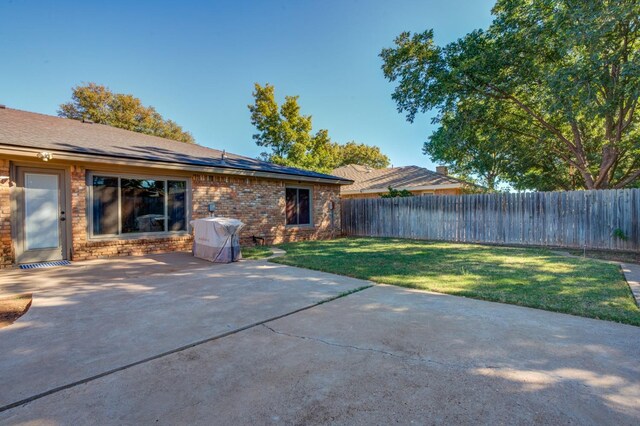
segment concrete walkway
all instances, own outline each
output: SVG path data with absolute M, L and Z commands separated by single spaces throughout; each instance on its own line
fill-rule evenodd
M 640 265 L 625 263 L 621 263 L 622 270 L 628 283 L 631 290 L 636 300 L 637 305 L 640 307 Z
M 218 339 L 208 341 L 131 366 L 42 397 L 0 413 L 1 424 L 309 424 L 555 424 L 634 425 L 640 423 L 640 328 L 527 308 L 379 285 L 277 319 L 265 321 Z M 368 283 L 259 261 L 236 265 L 192 265 L 188 269 L 148 277 L 153 268 L 149 264 L 135 282 L 143 287 L 127 295 L 138 306 L 140 297 L 163 298 L 159 292 L 175 296 L 186 291 L 185 304 L 193 309 L 175 308 L 177 313 L 198 317 L 183 319 L 187 327 L 177 327 L 150 307 L 142 324 L 124 309 L 103 318 L 101 332 L 127 318 L 113 345 L 102 347 L 104 362 L 122 360 L 151 348 L 159 337 L 165 343 L 181 344 L 177 334 L 201 332 L 213 337 L 229 324 L 236 328 L 285 309 L 293 309 Z M 95 364 L 92 344 L 75 349 L 65 339 L 80 341 L 74 334 L 56 335 L 53 327 L 38 336 L 39 340 L 22 341 L 46 363 L 50 355 L 58 362 L 44 369 L 30 363 L 28 368 L 39 368 L 39 375 L 73 374 L 74 368 L 66 366 L 58 352 L 64 345 L 82 373 Z M 0 359 L 0 391 L 5 402 L 42 388 L 42 377 L 30 374 L 22 364 L 23 380 L 41 385 L 22 384 L 11 363 L 21 355 L 34 359 L 32 352 L 22 350 Z M 11 352 L 5 344 L 6 331 L 14 327 L 30 334 L 29 328 L 50 320 L 43 311 L 36 321 L 28 316 L 0 332 L 1 352 Z M 67 295 L 71 301 L 108 305 L 110 290 L 103 289 L 77 299 Z M 66 304 L 46 308 L 49 316 Z M 142 343 L 126 344 L 126 334 Z M 86 328 L 101 327 L 100 321 L 93 321 Z M 225 281 L 237 276 L 233 285 L 225 286 Z M 127 345 L 127 354 L 118 351 L 121 344 Z M 76 290 L 88 291 L 86 282 Z M 109 309 L 96 306 L 105 316 Z M 68 325 L 81 318 L 70 317 Z M 134 286 L 133 278 L 123 280 Z M 147 339 L 145 330 L 156 339 Z M 218 303 L 216 310 L 207 304 Z

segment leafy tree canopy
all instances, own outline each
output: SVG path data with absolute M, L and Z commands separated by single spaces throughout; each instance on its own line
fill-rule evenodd
M 353 164 L 368 166 L 375 169 L 387 168 L 390 164 L 389 158 L 381 152 L 379 147 L 367 145 L 362 143 L 358 143 L 354 141 L 350 141 L 343 145 L 338 146 L 339 150 L 339 155 L 337 167 Z
M 251 113 L 251 123 L 255 126 L 257 131 L 253 136 L 257 145 L 269 149 L 261 154 L 262 159 L 276 164 L 327 173 L 335 168 L 349 164 L 367 165 L 374 168 L 383 168 L 388 166 L 390 162 L 388 157 L 380 152 L 380 148 L 350 141 L 343 146 L 331 141 L 327 130 L 322 129 L 312 134 L 312 117 L 308 115 L 302 115 L 297 96 L 286 96 L 283 104 L 280 107 L 275 99 L 275 88 L 269 84 L 262 86 L 256 83 L 253 94 L 254 104 L 248 106 Z
M 58 116 L 79 120 L 87 119 L 100 124 L 104 124 L 133 131 L 189 143 L 195 143 L 193 136 L 172 120 L 164 119 L 152 106 L 144 106 L 140 100 L 132 95 L 114 93 L 105 86 L 94 83 L 89 83 L 85 85 L 80 85 L 72 88 L 72 101 L 59 105 Z
M 497 181 L 504 181 L 516 188 L 541 190 L 619 188 L 636 185 L 640 175 L 640 129 L 636 115 L 640 90 L 640 3 L 636 0 L 498 0 L 493 9 L 494 21 L 486 31 L 477 30 L 443 47 L 435 45 L 432 29 L 419 34 L 403 33 L 396 38 L 394 47 L 381 51 L 384 76 L 397 84 L 392 97 L 411 123 L 417 114 L 435 109 L 438 113 L 434 120 L 440 127 L 424 144 L 424 152 L 437 161 L 446 162 L 456 173 L 478 176 L 487 187 L 495 187 Z

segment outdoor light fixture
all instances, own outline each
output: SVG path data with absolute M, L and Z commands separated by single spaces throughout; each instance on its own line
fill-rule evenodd
M 37 157 L 43 161 L 46 162 L 52 159 L 53 159 L 53 154 L 49 152 L 44 151 L 37 154 Z

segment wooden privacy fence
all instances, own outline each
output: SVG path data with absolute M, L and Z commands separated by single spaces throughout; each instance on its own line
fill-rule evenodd
M 344 199 L 341 207 L 342 231 L 349 236 L 369 236 L 500 244 L 624 250 L 629 251 L 640 250 L 640 189 L 619 190 L 482 194 L 472 195 L 415 196 L 402 198 Z

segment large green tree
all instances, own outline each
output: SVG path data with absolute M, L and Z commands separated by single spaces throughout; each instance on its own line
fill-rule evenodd
M 87 119 L 97 123 L 102 124 L 188 143 L 195 143 L 193 136 L 172 120 L 164 119 L 152 106 L 144 106 L 141 100 L 129 94 L 114 93 L 105 86 L 94 83 L 83 84 L 72 88 L 72 101 L 61 104 L 58 111 L 59 116 L 78 120 Z
M 620 188 L 637 184 L 640 174 L 640 127 L 637 121 L 637 107 L 640 94 L 640 1 L 634 0 L 499 0 L 493 8 L 494 20 L 488 29 L 474 31 L 454 42 L 442 47 L 435 45 L 432 29 L 418 34 L 403 33 L 396 38 L 394 47 L 382 50 L 384 76 L 397 84 L 392 98 L 412 122 L 418 113 L 436 110 L 435 122 L 441 125 L 425 144 L 424 151 L 437 161 L 447 162 L 453 170 L 476 175 L 491 186 L 497 180 L 505 181 L 517 188 L 542 190 L 583 188 L 590 189 Z
M 362 165 L 377 169 L 389 167 L 390 163 L 389 158 L 381 152 L 380 148 L 376 146 L 367 145 L 363 143 L 358 143 L 354 141 L 350 141 L 343 145 L 338 145 L 338 160 L 336 167 L 352 164 Z
M 349 164 L 367 165 L 376 168 L 383 168 L 389 166 L 389 158 L 381 152 L 378 147 L 361 144 L 351 141 L 343 146 L 331 141 L 327 130 L 323 129 L 312 133 L 312 117 L 308 115 L 302 115 L 297 96 L 286 96 L 283 104 L 279 106 L 275 98 L 275 89 L 270 83 L 263 86 L 256 83 L 253 94 L 254 103 L 248 106 L 251 113 L 251 122 L 258 131 L 252 136 L 258 146 L 268 148 L 261 155 L 262 159 L 278 164 L 326 173 L 337 167 Z

